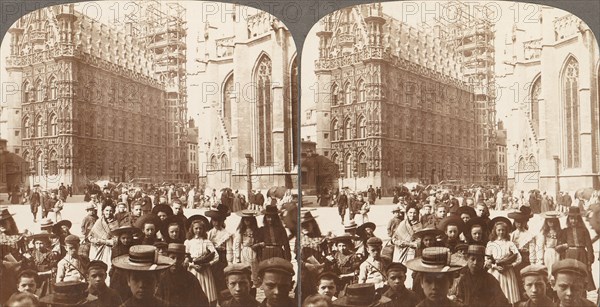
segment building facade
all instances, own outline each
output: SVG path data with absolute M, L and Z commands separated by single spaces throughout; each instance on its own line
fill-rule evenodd
M 574 191 L 580 188 L 589 187 L 600 189 L 599 170 L 600 163 L 599 148 L 600 123 L 598 90 L 599 84 L 600 62 L 598 52 L 598 43 L 589 27 L 575 16 L 564 11 L 548 7 L 542 7 L 538 27 L 540 36 L 529 39 L 530 33 L 514 26 L 508 50 L 512 50 L 505 62 L 509 70 L 501 79 L 501 86 L 512 94 L 504 95 L 500 102 L 512 106 L 508 128 L 507 142 L 508 184 L 515 192 L 537 189 L 547 191 L 549 195 L 556 195 L 558 191 Z M 513 96 L 514 84 L 520 84 Z
M 390 188 L 403 182 L 416 181 L 435 183 L 445 179 L 454 179 L 470 182 L 476 177 L 474 150 L 475 144 L 475 132 L 473 92 L 463 79 L 457 56 L 446 42 L 419 28 L 411 27 L 382 13 L 380 3 L 350 7 L 334 12 L 321 20 L 321 28 L 317 35 L 319 39 L 319 58 L 314 65 L 319 87 L 317 109 L 328 110 L 328 127 L 317 127 L 317 135 L 321 129 L 331 132 L 330 141 L 317 139 L 317 152 L 331 151 L 330 159 L 338 165 L 341 177 L 337 184 L 361 190 L 371 185 L 383 187 L 384 193 L 389 193 Z
M 497 171 L 496 175 L 497 177 L 494 181 L 498 185 L 502 187 L 507 187 L 507 176 L 508 172 L 507 165 L 507 132 L 502 121 L 499 121 L 497 125 L 495 138 L 497 151 L 496 155 L 497 159 Z
M 289 30 L 272 15 L 261 11 L 242 17 L 239 6 L 227 4 L 229 11 L 238 12 L 227 16 L 226 22 L 206 22 L 204 36 L 199 38 L 199 53 L 196 61 L 200 63 L 199 72 L 191 76 L 191 91 L 198 94 L 195 103 L 202 104 L 202 127 L 199 142 L 200 149 L 199 160 L 201 186 L 211 190 L 229 187 L 240 190 L 248 190 L 250 181 L 252 189 L 267 189 L 273 186 L 297 187 L 299 136 L 298 89 L 295 45 Z
M 179 170 L 168 167 L 173 163 L 168 157 L 169 139 L 177 128 L 168 118 L 169 109 L 165 99 L 166 94 L 164 81 L 157 78 L 152 52 L 146 48 L 147 41 L 96 21 L 76 11 L 74 4 L 47 7 L 23 16 L 10 29 L 10 55 L 5 61 L 10 80 L 19 85 L 21 90 L 8 99 L 9 108 L 21 113 L 17 120 L 4 122 L 9 133 L 8 143 L 29 163 L 29 185 L 37 184 L 50 188 L 58 187 L 60 183 L 73 185 L 74 192 L 80 192 L 82 187 L 91 180 L 107 179 L 117 181 L 124 181 L 137 177 L 150 177 L 158 181 L 177 178 Z
M 188 167 L 187 172 L 189 176 L 186 181 L 195 186 L 198 184 L 199 168 L 198 169 L 199 153 L 198 141 L 199 137 L 199 128 L 195 126 L 195 122 L 192 118 L 188 121 L 187 134 L 187 159 Z

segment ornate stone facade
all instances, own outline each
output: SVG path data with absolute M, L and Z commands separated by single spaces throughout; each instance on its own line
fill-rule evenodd
M 297 187 L 297 162 L 299 124 L 298 117 L 298 94 L 296 52 L 290 31 L 272 15 L 261 11 L 246 17 L 236 14 L 228 15 L 226 21 L 207 22 L 204 35 L 199 40 L 200 48 L 197 61 L 201 63 L 198 73 L 190 76 L 190 90 L 194 97 L 202 97 L 196 102 L 202 105 L 199 147 L 200 184 L 209 190 L 229 187 L 245 191 L 248 187 L 248 163 L 250 158 L 252 188 L 265 190 L 273 186 Z M 231 7 L 224 10 L 240 13 L 239 6 L 224 4 Z
M 574 15 L 549 7 L 542 7 L 539 22 L 541 37 L 530 39 L 527 32 L 514 27 L 511 44 L 506 48 L 511 51 L 505 60 L 508 70 L 499 83 L 505 94 L 499 103 L 511 106 L 510 119 L 507 129 L 507 149 L 508 185 L 517 193 L 534 189 L 545 191 L 554 197 L 558 191 L 571 191 L 572 196 L 577 188 L 592 187 L 600 190 L 600 140 L 599 89 L 600 60 L 598 43 L 589 27 Z
M 475 174 L 474 155 L 474 116 L 473 91 L 463 80 L 457 56 L 444 41 L 422 30 L 400 22 L 382 13 L 380 3 L 350 7 L 334 12 L 321 20 L 321 29 L 317 34 L 319 41 L 319 58 L 314 65 L 320 89 L 316 108 L 320 114 L 330 109 L 329 127 L 320 127 L 317 121 L 317 152 L 322 155 L 329 151 L 329 158 L 338 165 L 341 175 L 348 181 L 343 185 L 363 189 L 370 185 L 383 187 L 384 191 L 402 182 L 412 181 L 435 182 L 444 179 L 458 179 L 468 182 L 473 180 Z M 327 139 L 318 131 L 328 131 Z
M 170 171 L 169 165 L 167 140 L 169 133 L 173 133 L 172 122 L 168 122 L 164 82 L 154 77 L 154 55 L 146 51 L 145 42 L 131 35 L 126 35 L 112 27 L 96 22 L 74 10 L 74 5 L 70 4 L 47 7 L 23 16 L 9 31 L 11 35 L 11 53 L 6 62 L 10 79 L 21 86 L 21 90 L 10 98 L 9 104 L 22 108 L 19 126 L 21 138 L 8 142 L 20 146 L 21 156 L 29 162 L 30 184 L 38 183 L 49 188 L 57 186 L 61 183 L 71 184 L 76 192 L 89 180 L 108 179 L 120 181 L 136 177 L 151 177 L 158 181 L 174 178 L 177 172 Z

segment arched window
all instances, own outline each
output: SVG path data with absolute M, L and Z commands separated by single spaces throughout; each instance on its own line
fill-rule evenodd
M 344 162 L 344 164 L 343 169 L 344 167 L 345 177 L 348 178 L 353 177 L 352 157 L 350 153 L 349 154 L 345 157 Z
M 221 169 L 227 169 L 229 165 L 228 164 L 228 159 L 226 155 L 222 155 L 221 158 Z
M 50 116 L 49 125 L 49 134 L 50 136 L 54 136 L 58 135 L 58 126 L 57 117 L 55 114 L 51 114 Z
M 36 175 L 40 176 L 44 175 L 43 170 L 43 162 L 44 164 L 43 158 L 43 154 L 40 150 L 36 155 L 35 160 L 35 168 Z
M 538 77 L 534 82 L 531 89 L 531 107 L 530 116 L 536 136 L 540 137 L 539 136 L 539 98 L 541 91 L 541 77 Z
M 234 92 L 234 79 L 232 73 L 226 80 L 224 84 L 223 91 L 223 107 L 222 116 L 225 123 L 225 126 L 228 132 L 231 133 L 231 120 L 232 122 L 231 113 L 231 108 L 232 104 L 231 97 Z
M 24 133 L 23 136 L 23 138 L 29 138 L 33 137 L 32 133 L 33 129 L 31 126 L 31 122 L 28 116 L 23 119 L 23 127 L 22 129 Z
M 331 99 L 330 104 L 331 102 L 331 106 L 335 106 L 338 105 L 339 101 L 338 98 L 339 90 L 337 86 L 337 85 L 334 84 L 331 89 Z
M 58 92 L 57 86 L 57 82 L 55 77 L 51 77 L 50 82 L 49 80 L 50 90 L 50 100 L 58 99 L 57 98 L 57 90 Z
M 360 80 L 358 85 L 359 95 L 359 102 L 365 102 L 366 100 L 366 93 L 364 81 Z
M 357 136 L 358 134 L 358 138 L 366 138 L 367 136 L 367 125 L 366 118 L 363 116 L 362 115 L 359 119 L 358 131 Z
M 526 169 L 526 163 L 524 158 L 522 156 L 519 160 L 518 165 L 518 171 L 525 171 Z
M 209 164 L 209 169 L 213 170 L 217 169 L 218 165 L 216 156 L 212 155 L 214 156 L 211 156 L 210 165 Z
M 35 125 L 35 137 L 43 137 L 43 123 L 42 125 L 43 120 L 41 115 L 40 115 L 36 118 Z
M 27 103 L 31 100 L 33 93 L 31 93 L 31 88 L 32 90 L 30 83 L 26 81 L 26 82 L 23 83 L 23 88 L 22 86 L 23 92 L 23 103 Z
M 43 101 L 43 84 L 41 80 L 38 80 L 35 87 L 36 101 Z
M 563 135 L 565 136 L 565 156 L 564 163 L 567 168 L 575 168 L 580 166 L 579 129 L 579 110 L 578 87 L 579 70 L 578 63 L 574 58 L 570 58 L 565 67 L 562 76 L 562 81 L 564 120 L 564 131 Z
M 344 139 L 347 140 L 352 139 L 351 122 L 349 118 L 345 120 L 344 127 Z
M 352 91 L 350 83 L 345 84 L 344 93 L 345 104 L 351 104 L 352 102 Z
M 367 177 L 367 164 L 366 157 L 364 153 L 362 153 L 359 155 L 358 166 L 358 178 Z
M 339 128 L 339 124 L 336 118 L 332 122 L 331 128 L 332 130 L 332 141 L 335 141 L 340 140 Z
M 58 173 L 58 156 L 56 152 L 57 151 L 52 150 L 49 155 L 48 164 L 48 175 L 57 175 Z
M 264 54 L 258 62 L 256 73 L 257 95 L 256 99 L 257 105 L 257 123 L 258 127 L 257 132 L 257 137 L 256 148 L 258 149 L 257 156 L 257 164 L 260 166 L 264 166 L 272 163 L 272 111 L 271 81 L 272 67 L 271 60 Z

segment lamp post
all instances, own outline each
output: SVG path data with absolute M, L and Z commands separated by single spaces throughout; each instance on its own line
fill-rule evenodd
M 245 154 L 245 157 L 247 161 L 247 198 L 249 202 L 251 199 L 252 183 L 251 179 L 251 175 L 252 167 L 251 169 L 252 158 L 251 154 Z
M 555 195 L 555 201 L 557 201 L 558 203 L 558 198 L 560 194 L 560 190 L 559 173 L 559 157 L 558 155 L 554 155 L 553 158 L 555 162 Z

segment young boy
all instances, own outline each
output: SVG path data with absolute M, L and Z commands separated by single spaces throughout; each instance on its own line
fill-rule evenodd
M 80 238 L 74 235 L 70 235 L 65 238 L 65 246 L 67 254 L 58 262 L 56 278 L 56 282 L 77 281 L 85 282 L 85 277 L 84 275 L 90 261 L 87 257 L 79 254 Z
M 122 303 L 121 297 L 117 291 L 108 287 L 105 282 L 107 276 L 107 272 L 108 266 L 103 262 L 98 260 L 90 261 L 87 271 L 89 285 L 88 289 L 89 293 L 97 297 L 98 306 L 120 306 Z
M 338 298 L 334 296 L 337 292 L 337 288 L 338 278 L 336 274 L 332 272 L 323 272 L 318 276 L 317 285 L 317 293 L 329 297 L 333 301 Z
M 403 209 L 401 206 L 397 206 L 392 212 L 394 215 L 391 219 L 388 224 L 387 231 L 389 237 L 391 238 L 393 235 L 398 225 L 403 221 L 404 217 Z
M 415 307 L 418 303 L 417 298 L 414 292 L 406 288 L 405 284 L 407 269 L 402 263 L 391 263 L 386 267 L 387 281 L 389 288 L 383 295 L 391 300 L 389 307 Z
M 38 275 L 35 271 L 31 270 L 25 270 L 18 275 L 17 290 L 20 293 L 27 292 L 35 295 L 37 299 L 38 297 L 36 294 L 38 286 Z
M 359 274 L 358 283 L 374 283 L 376 289 L 381 289 L 384 285 L 384 278 L 383 274 L 384 266 L 381 257 L 381 251 L 383 242 L 380 238 L 372 237 L 367 240 L 367 250 L 369 255 L 365 261 L 360 265 L 359 270 Z

